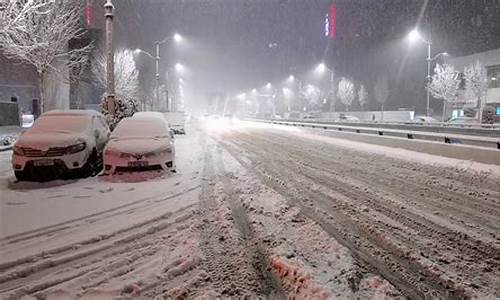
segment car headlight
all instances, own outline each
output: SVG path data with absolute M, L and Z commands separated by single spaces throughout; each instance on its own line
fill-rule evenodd
M 22 148 L 18 146 L 14 146 L 13 148 L 13 152 L 15 155 L 24 156 L 24 152 Z
M 66 150 L 67 153 L 70 154 L 76 153 L 82 151 L 86 148 L 86 143 L 84 142 L 83 142 L 73 145 L 67 147 Z

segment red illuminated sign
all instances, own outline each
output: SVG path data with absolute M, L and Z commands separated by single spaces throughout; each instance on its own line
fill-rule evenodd
M 329 27 L 330 25 L 329 33 L 329 37 L 333 39 L 337 38 L 336 37 L 336 21 L 337 9 L 336 4 L 332 4 L 330 7 L 329 12 Z

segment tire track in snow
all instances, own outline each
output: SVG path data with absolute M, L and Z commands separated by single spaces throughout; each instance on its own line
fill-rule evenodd
M 106 235 L 102 235 L 56 249 L 45 251 L 36 256 L 28 257 L 4 264 L 3 272 L 0 276 L 0 294 L 7 293 L 15 298 L 19 295 L 36 293 L 48 288 L 84 275 L 102 267 L 101 260 L 125 255 L 131 250 L 130 245 L 142 240 L 149 240 L 171 226 L 191 218 L 194 213 L 193 207 L 197 206 L 197 202 L 173 212 L 168 212 L 156 217 L 116 231 Z M 45 280 L 44 277 L 63 271 L 77 265 L 79 269 L 84 269 L 76 274 L 70 272 L 66 275 L 55 280 Z M 191 190 L 193 191 L 199 188 L 197 187 Z
M 278 166 L 271 160 L 262 160 L 264 156 L 270 154 L 255 153 L 256 157 L 246 157 L 253 162 L 251 166 L 239 158 L 243 153 L 232 146 L 225 144 L 227 150 L 244 166 L 249 170 L 253 170 L 265 183 L 288 199 L 294 205 L 299 207 L 304 215 L 318 223 L 327 232 L 347 247 L 362 261 L 377 273 L 381 275 L 411 298 L 421 298 L 432 295 L 436 297 L 454 297 L 463 294 L 461 290 L 450 290 L 436 282 L 432 274 L 426 274 L 422 268 L 407 259 L 392 245 L 386 243 L 382 237 L 374 232 L 367 233 L 368 228 L 360 227 L 359 220 L 349 218 L 342 211 L 338 211 L 339 207 L 332 209 L 330 196 L 322 194 L 310 188 L 315 183 L 311 181 L 306 182 L 299 180 L 300 176 L 285 166 Z M 314 203 L 318 204 L 328 212 L 324 214 L 310 206 Z M 311 204 L 303 201 L 312 198 Z M 282 151 L 280 156 L 286 156 Z M 284 187 L 283 182 L 288 182 Z M 253 149 L 247 149 L 251 153 Z

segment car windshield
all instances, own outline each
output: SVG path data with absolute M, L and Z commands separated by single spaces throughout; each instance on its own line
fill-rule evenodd
M 165 122 L 159 119 L 155 118 L 141 118 L 134 119 L 136 118 L 128 118 L 121 121 L 113 132 L 110 138 L 128 138 L 133 137 L 135 138 L 140 137 L 149 138 L 168 137 L 169 133 L 166 127 Z
M 33 127 L 29 132 L 32 133 L 50 133 L 54 132 L 71 133 L 78 133 L 83 132 L 87 130 L 91 127 L 91 121 L 90 117 L 86 116 L 70 115 L 47 115 L 45 116 L 41 116 L 35 123 Z

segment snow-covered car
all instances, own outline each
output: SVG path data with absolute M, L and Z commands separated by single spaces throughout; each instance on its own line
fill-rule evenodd
M 164 113 L 158 112 L 147 111 L 143 111 L 141 112 L 137 112 L 131 117 L 136 118 L 156 118 L 166 123 L 169 129 L 169 132 L 172 139 L 174 138 L 174 131 L 171 126 L 167 119 L 165 117 Z
M 97 111 L 87 110 L 54 110 L 42 114 L 27 131 L 20 135 L 13 148 L 12 163 L 15 175 L 18 180 L 45 180 L 66 175 L 81 176 L 85 177 L 97 174 L 102 168 L 102 151 L 109 138 L 110 131 L 104 116 Z
M 354 116 L 341 114 L 338 119 L 337 121 L 360 121 L 360 119 L 359 118 Z
M 109 175 L 118 172 L 161 169 L 175 172 L 175 148 L 167 123 L 156 117 L 132 117 L 121 120 L 113 132 L 107 145 L 104 152 L 104 158 L 105 174 Z
M 22 117 L 22 127 L 25 128 L 29 128 L 33 126 L 34 120 L 34 115 L 32 114 L 23 114 Z
M 435 123 L 440 122 L 434 118 L 426 116 L 415 116 L 413 121 L 416 123 Z
M 186 116 L 184 112 L 167 112 L 163 114 L 175 134 L 185 134 L 185 128 Z
M 469 117 L 454 117 L 456 118 L 452 118 L 449 120 L 448 121 L 449 124 L 477 124 L 478 122 L 479 121 L 475 118 Z

